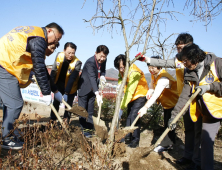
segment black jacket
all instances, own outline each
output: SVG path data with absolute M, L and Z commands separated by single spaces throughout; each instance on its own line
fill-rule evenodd
M 210 92 L 215 94 L 216 96 L 221 97 L 222 95 L 222 59 L 215 56 L 214 54 L 210 53 L 211 54 L 207 54 L 205 59 L 204 62 L 204 68 L 199 80 L 198 76 L 195 76 L 195 74 L 192 74 L 186 67 L 184 78 L 184 84 L 182 92 L 180 96 L 176 105 L 175 106 L 173 111 L 172 112 L 172 117 L 175 117 L 182 109 L 191 96 L 191 87 L 189 84 L 190 81 L 194 81 L 198 84 L 208 73 L 210 69 L 210 65 L 211 65 L 213 61 L 215 61 L 215 65 L 217 73 L 218 73 L 218 77 L 220 81 L 221 82 L 214 82 L 210 84 Z M 202 114 L 210 116 L 210 115 L 204 104 L 201 96 L 197 96 L 197 102 L 199 105 L 202 111 Z
M 81 76 L 79 82 L 79 87 L 78 94 L 79 96 L 83 96 L 86 95 L 92 91 L 94 92 L 98 91 L 98 82 L 99 84 L 98 75 L 98 69 L 96 63 L 95 58 L 96 57 L 92 56 L 86 62 L 83 68 Z M 100 71 L 100 76 L 105 76 L 106 71 L 106 61 L 101 64 Z
M 51 94 L 51 90 L 49 80 L 50 77 L 46 68 L 45 61 L 45 51 L 48 45 L 47 42 L 47 32 L 45 28 L 42 28 L 44 32 L 46 39 L 46 40 L 42 37 L 36 37 L 32 38 L 32 37 L 27 40 L 27 52 L 30 52 L 33 64 L 33 70 L 35 74 L 37 81 L 43 95 L 47 95 Z
M 69 64 L 69 63 L 64 56 L 64 62 L 67 62 L 66 67 L 65 66 L 63 63 L 62 68 L 59 76 L 58 81 L 60 80 L 60 76 L 64 76 L 63 82 L 56 82 L 59 84 L 63 84 L 63 91 L 68 94 L 69 94 L 75 81 L 79 74 L 79 72 L 81 69 L 82 63 L 81 61 L 77 61 L 75 65 L 75 68 L 71 74 L 67 83 L 66 88 L 65 85 L 65 79 Z M 51 88 L 53 92 L 57 91 L 58 89 L 57 85 L 55 84 L 54 84 L 57 74 L 57 63 L 55 58 L 55 61 L 52 67 L 51 76 L 50 74 L 51 78 L 50 84 L 51 82 Z M 59 52 L 56 57 L 57 58 L 60 53 L 61 52 Z M 64 73 L 61 72 L 63 71 Z

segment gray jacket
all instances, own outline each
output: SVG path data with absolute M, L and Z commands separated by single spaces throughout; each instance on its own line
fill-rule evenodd
M 191 93 L 191 87 L 189 84 L 189 82 L 194 81 L 196 81 L 197 84 L 207 75 L 210 70 L 210 66 L 215 60 L 215 65 L 218 75 L 217 75 L 220 81 L 221 82 L 214 82 L 210 84 L 210 92 L 215 94 L 216 96 L 221 97 L 222 95 L 222 81 L 221 83 L 222 77 L 222 62 L 221 58 L 216 57 L 214 54 L 210 53 L 208 54 L 207 54 L 205 59 L 204 62 L 203 70 L 201 75 L 199 79 L 198 75 L 195 73 L 194 75 L 194 71 L 189 71 L 186 67 L 184 78 L 184 84 L 182 92 L 179 98 L 177 103 L 174 108 L 172 112 L 172 118 L 176 116 L 182 109 L 191 96 L 190 91 Z M 197 102 L 202 111 L 202 114 L 207 116 L 208 118 L 213 119 L 214 119 L 210 114 L 208 110 L 205 105 L 201 96 L 197 96 Z M 198 72 L 198 70 L 195 71 Z

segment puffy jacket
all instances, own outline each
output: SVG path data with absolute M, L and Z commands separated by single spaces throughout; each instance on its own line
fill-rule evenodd
M 45 51 L 48 45 L 44 38 L 38 37 L 34 37 L 36 38 L 30 39 L 28 41 L 27 46 L 28 52 L 32 53 L 31 54 L 33 65 L 33 70 L 35 74 L 39 86 L 43 95 L 47 95 L 51 94 L 51 90 L 49 81 L 50 77 L 46 68 L 45 61 Z M 47 32 L 45 27 L 41 28 L 43 29 L 46 39 L 47 40 Z

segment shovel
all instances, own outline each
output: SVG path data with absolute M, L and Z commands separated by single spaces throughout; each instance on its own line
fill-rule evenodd
M 98 113 L 98 117 L 94 117 L 93 115 L 93 120 L 96 133 L 97 136 L 101 138 L 102 141 L 108 137 L 108 133 L 107 128 L 104 121 L 100 119 L 101 114 L 101 110 L 102 104 L 100 101 Z M 102 93 L 101 96 L 102 98 Z M 103 88 L 102 89 L 103 91 Z
M 84 108 L 80 106 L 77 105 L 79 104 L 75 104 L 71 107 L 64 99 L 62 99 L 62 103 L 68 108 L 64 110 L 67 110 L 65 111 L 71 112 L 87 119 L 88 117 L 88 113 L 85 108 Z
M 50 106 L 57 118 L 60 123 L 64 129 L 66 133 L 70 136 L 71 136 L 70 132 L 68 130 L 63 122 L 63 121 L 58 113 L 52 103 L 48 106 Z M 40 87 L 39 86 L 35 76 L 33 74 L 33 79 L 34 79 L 40 91 L 41 91 Z
M 175 124 L 179 119 L 185 111 L 189 106 L 192 101 L 194 100 L 201 90 L 199 87 L 193 95 L 192 95 L 183 108 L 177 115 L 173 120 L 170 125 Z M 167 128 L 159 138 L 153 146 L 150 146 L 148 151 L 145 152 L 147 153 L 143 154 L 143 157 L 146 157 L 153 149 L 159 145 L 171 129 L 167 127 Z
M 139 127 L 134 125 L 136 124 L 136 123 L 140 117 L 140 114 L 137 115 L 137 116 L 131 125 L 131 126 L 126 127 L 122 129 L 118 130 L 118 135 L 116 135 L 117 141 L 118 141 L 128 134 L 129 133 L 135 132 L 133 131 L 135 130 Z

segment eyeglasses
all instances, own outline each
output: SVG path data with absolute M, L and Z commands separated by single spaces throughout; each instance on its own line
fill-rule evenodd
M 56 36 L 54 32 L 54 30 L 52 30 L 54 34 L 55 38 L 55 43 L 58 43 L 59 40 Z

